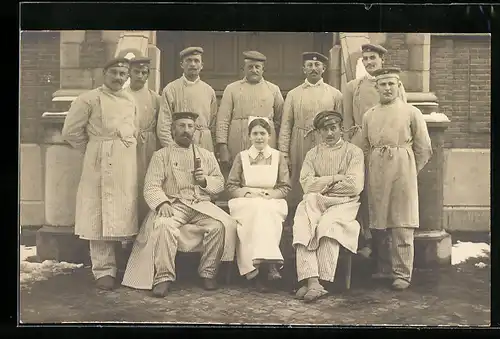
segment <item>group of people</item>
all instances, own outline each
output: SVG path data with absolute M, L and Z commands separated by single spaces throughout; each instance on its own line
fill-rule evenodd
M 121 284 L 132 288 L 152 290 L 154 296 L 165 297 L 176 278 L 176 252 L 202 252 L 198 270 L 205 290 L 217 289 L 216 277 L 221 262 L 236 261 L 240 274 L 252 282 L 259 291 L 269 290 L 269 282 L 280 279 L 284 260 L 280 247 L 283 224 L 289 214 L 293 213 L 293 242 L 298 280 L 302 285 L 296 292 L 297 298 L 310 302 L 326 295 L 325 283 L 334 281 L 340 247 L 366 257 L 374 256 L 376 263 L 375 279 L 391 279 L 393 288 L 403 290 L 410 285 L 413 266 L 413 232 L 419 225 L 417 175 L 432 155 L 431 142 L 421 110 L 407 104 L 404 88 L 399 78 L 400 69 L 383 67 L 384 47 L 367 43 L 362 48 L 362 60 L 368 75 L 348 83 L 344 94 L 322 80 L 329 59 L 318 52 L 303 53 L 304 82 L 289 92 L 284 100 L 279 86 L 264 79 L 266 56 L 257 51 L 244 52 L 244 78 L 227 85 L 219 105 L 212 87 L 200 79 L 203 51 L 202 47 L 189 47 L 180 52 L 182 77 L 166 85 L 160 96 L 146 87 L 150 62 L 148 58 L 113 59 L 104 66 L 104 85 L 79 96 L 72 104 L 65 121 L 62 134 L 69 144 L 84 153 L 83 171 L 77 191 L 75 233 L 89 242 L 92 269 L 98 288 L 114 289 L 117 273 L 115 247 L 117 242 L 133 244 Z M 228 213 L 213 203 L 223 191 L 228 195 Z

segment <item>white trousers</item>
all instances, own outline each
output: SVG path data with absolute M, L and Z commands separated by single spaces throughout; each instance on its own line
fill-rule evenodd
M 89 242 L 90 254 L 92 266 L 92 271 L 95 279 L 98 279 L 108 275 L 115 278 L 117 270 L 116 264 L 115 253 L 115 247 L 117 243 L 116 241 L 90 240 Z
M 392 228 L 385 230 L 372 230 L 374 237 L 374 245 L 376 246 L 377 258 L 376 256 L 378 272 L 380 273 L 391 274 L 396 279 L 402 279 L 408 282 L 411 282 L 414 258 L 414 228 Z

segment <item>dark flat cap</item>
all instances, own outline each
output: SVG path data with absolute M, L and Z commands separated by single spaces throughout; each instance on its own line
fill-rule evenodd
M 103 68 L 105 70 L 111 67 L 125 67 L 129 68 L 130 66 L 130 61 L 126 58 L 115 58 L 106 62 Z
M 373 76 L 377 77 L 376 78 L 388 76 L 395 76 L 399 78 L 399 74 L 401 73 L 401 69 L 397 67 L 384 67 L 386 68 L 379 69 L 374 72 Z
M 363 44 L 361 48 L 362 50 L 362 52 L 375 52 L 379 54 L 379 55 L 383 55 L 387 53 L 387 50 L 383 47 L 379 45 L 375 44 Z
M 132 66 L 141 66 L 139 67 L 145 66 L 149 66 L 151 62 L 151 59 L 146 57 L 138 57 L 134 58 L 129 61 L 131 67 Z
M 199 116 L 197 113 L 191 112 L 174 112 L 172 115 L 172 120 L 175 121 L 181 119 L 192 119 L 194 122 L 198 117 Z
M 329 59 L 324 55 L 320 53 L 314 52 L 306 52 L 302 54 L 303 61 L 313 60 L 314 61 L 320 61 L 324 63 L 327 63 Z
M 257 51 L 247 51 L 243 52 L 243 55 L 246 60 L 251 60 L 265 62 L 267 59 L 267 57 L 261 53 Z
M 186 48 L 179 53 L 181 59 L 182 59 L 188 56 L 193 55 L 200 55 L 204 53 L 204 51 L 202 47 L 188 47 Z
M 333 111 L 322 111 L 315 116 L 313 122 L 313 126 L 315 129 L 319 129 L 323 127 L 325 127 L 329 125 L 342 122 L 343 120 L 341 113 L 340 113 Z

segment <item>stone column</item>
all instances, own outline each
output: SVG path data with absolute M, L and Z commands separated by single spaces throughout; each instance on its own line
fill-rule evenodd
M 406 40 L 409 51 L 408 56 L 409 60 L 408 64 L 409 68 L 406 75 L 408 80 L 405 84 L 408 92 L 422 92 L 427 93 L 430 89 L 430 41 L 431 37 L 430 33 L 407 33 Z
M 150 31 L 123 31 L 120 35 L 116 48 L 115 53 L 115 57 L 126 57 L 130 53 L 137 57 L 142 57 L 147 56 L 147 50 L 149 42 L 150 35 Z
M 433 154 L 430 160 L 419 174 L 418 179 L 419 201 L 419 212 L 420 226 L 415 235 L 415 267 L 427 268 L 438 265 L 451 265 L 451 252 L 452 242 L 451 237 L 443 228 L 443 195 L 444 173 L 444 133 L 449 124 L 449 120 L 443 115 L 443 119 L 434 119 L 432 114 L 425 114 L 428 129 L 432 144 Z
M 340 90 L 341 86 L 342 68 L 341 66 L 342 62 L 342 50 L 338 33 L 333 33 L 332 46 L 333 46 L 329 51 L 329 64 L 327 69 L 328 75 L 328 83 L 332 86 Z
M 161 57 L 160 59 L 161 53 L 160 49 L 156 45 L 156 31 L 150 31 L 150 37 L 148 42 L 147 55 L 151 60 L 150 74 L 148 80 L 148 88 L 159 94 L 162 89 L 160 88 L 161 78 L 160 67 Z
M 61 31 L 60 36 L 60 87 L 64 89 L 79 89 L 84 88 L 88 89 L 92 88 L 92 76 L 91 71 L 80 68 L 80 58 L 81 46 L 85 39 L 85 35 L 86 31 L 82 30 L 74 30 L 70 31 Z
M 405 86 L 408 92 L 408 103 L 412 104 L 421 110 L 426 119 L 434 153 L 428 164 L 422 170 L 418 177 L 419 199 L 420 228 L 415 232 L 415 267 L 429 267 L 440 264 L 451 265 L 451 250 L 452 244 L 451 237 L 443 228 L 443 203 L 444 165 L 443 144 L 444 132 L 450 121 L 441 114 L 442 119 L 435 119 L 435 114 L 439 110 L 436 96 L 429 91 L 430 77 L 430 33 L 407 33 L 406 40 L 409 50 L 409 68 L 406 74 Z
M 44 113 L 41 120 L 44 125 L 44 138 L 42 147 L 45 160 L 45 224 L 37 233 L 37 254 L 40 260 L 52 260 L 74 262 L 86 262 L 88 258 L 88 252 L 87 243 L 74 235 L 74 230 L 76 199 L 76 194 L 82 169 L 83 154 L 69 146 L 61 137 L 62 128 L 66 113 Z M 74 98 L 76 93 L 67 93 L 68 103 Z
M 343 91 L 347 83 L 352 80 L 356 78 L 356 69 L 357 61 L 361 56 L 361 46 L 366 43 L 369 43 L 370 41 L 368 33 L 347 33 L 341 32 L 339 34 L 341 49 L 342 56 L 341 63 L 342 73 L 341 80 L 341 84 L 339 90 Z
M 148 45 L 150 38 L 150 31 L 123 31 L 120 35 L 116 48 L 115 53 L 115 57 L 124 57 L 130 59 L 137 57 L 144 57 L 148 55 Z M 130 83 L 130 79 L 123 85 L 126 86 Z M 149 86 L 149 80 L 146 84 L 146 86 Z

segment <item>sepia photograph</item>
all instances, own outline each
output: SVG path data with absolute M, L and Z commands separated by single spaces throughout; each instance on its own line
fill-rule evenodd
M 491 33 L 208 31 L 176 30 L 21 30 L 20 34 L 19 157 L 19 320 L 20 324 L 111 323 L 308 325 L 374 325 L 489 326 L 491 317 L 490 208 L 491 86 Z

